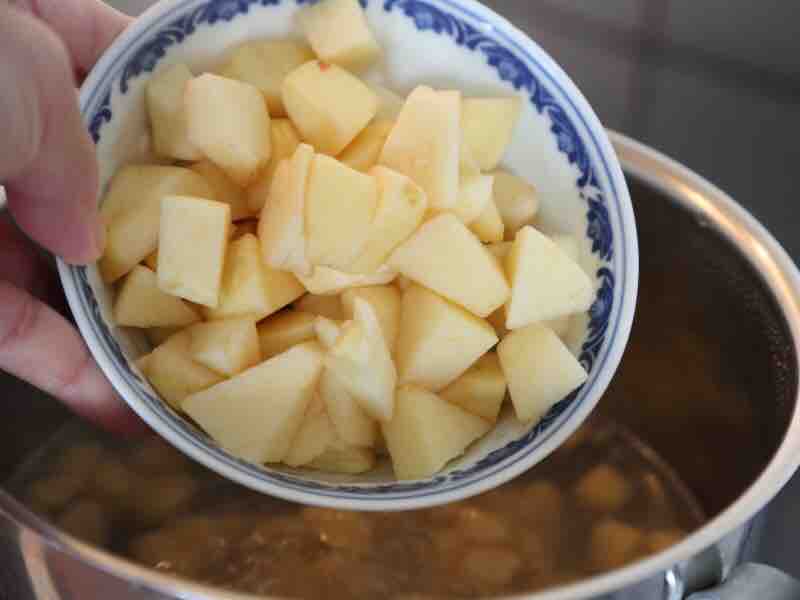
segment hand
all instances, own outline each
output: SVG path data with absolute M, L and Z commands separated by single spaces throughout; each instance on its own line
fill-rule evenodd
M 14 221 L 0 218 L 0 368 L 28 381 L 61 400 L 79 414 L 117 431 L 141 428 L 141 422 L 126 408 L 93 360 L 77 331 L 48 301 L 54 301 L 54 270 L 20 230 L 44 247 L 72 263 L 94 262 L 103 252 L 104 232 L 96 206 L 98 179 L 94 148 L 80 117 L 75 84 L 86 74 L 109 44 L 125 27 L 130 19 L 97 0 L 11 0 L 10 6 L 0 0 L 0 174 L 0 180 L 6 187 L 8 209 Z

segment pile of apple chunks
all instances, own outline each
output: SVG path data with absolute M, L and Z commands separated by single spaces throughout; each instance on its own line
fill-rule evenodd
M 378 62 L 382 54 L 357 0 L 326 0 L 302 11 L 300 21 L 308 43 L 292 39 L 249 41 L 232 50 L 219 70 L 194 76 L 182 63 L 160 69 L 147 84 L 146 100 L 157 164 L 126 165 L 115 174 L 101 208 L 107 223 L 107 249 L 99 264 L 104 281 L 115 286 L 114 317 L 119 326 L 143 328 L 155 349 L 137 364 L 165 402 L 194 421 L 228 451 L 248 461 L 355 474 L 374 468 L 377 453 L 388 452 L 398 480 L 430 477 L 494 426 L 508 389 L 518 419 L 531 423 L 586 379 L 586 373 L 561 340 L 571 316 L 588 310 L 594 285 L 577 263 L 577 241 L 569 236 L 547 237 L 533 227 L 539 201 L 532 185 L 498 167 L 521 110 L 520 98 L 464 98 L 456 91 L 417 87 L 404 99 L 355 75 Z

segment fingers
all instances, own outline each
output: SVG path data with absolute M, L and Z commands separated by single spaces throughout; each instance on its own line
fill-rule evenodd
M 79 113 L 71 66 L 63 44 L 56 35 L 29 14 L 0 4 L 0 82 L 0 124 L 4 131 L 0 139 L 0 181 L 5 182 L 9 209 L 17 222 L 32 238 L 56 254 L 73 263 L 92 262 L 102 253 L 104 231 L 96 209 L 97 171 L 93 145 L 84 127 Z
M 0 282 L 0 369 L 11 373 L 61 400 L 77 413 L 115 431 L 129 432 L 141 428 L 142 424 L 119 398 L 108 381 L 96 365 L 77 333 L 60 315 L 28 293 L 6 282 Z
M 88 72 L 117 35 L 127 26 L 131 19 L 98 0 L 12 0 L 11 4 L 30 12 L 49 26 L 65 43 L 75 67 L 81 73 Z

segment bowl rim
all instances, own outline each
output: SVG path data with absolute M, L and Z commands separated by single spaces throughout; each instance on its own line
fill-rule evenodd
M 119 372 L 115 362 L 92 329 L 92 320 L 80 297 L 75 268 L 59 260 L 58 268 L 68 301 L 85 341 L 103 371 L 126 402 L 149 425 L 183 452 L 210 468 L 246 486 L 289 500 L 322 506 L 368 510 L 396 510 L 416 508 L 449 502 L 474 495 L 503 483 L 525 471 L 548 455 L 582 423 L 602 396 L 619 364 L 631 330 L 638 286 L 638 248 L 633 210 L 620 163 L 602 126 L 586 100 L 571 80 L 544 50 L 505 19 L 474 0 L 429 0 L 412 4 L 419 5 L 445 6 L 447 10 L 484 26 L 504 46 L 513 47 L 516 56 L 522 56 L 541 79 L 560 94 L 559 101 L 568 105 L 585 130 L 575 135 L 593 148 L 589 153 L 604 171 L 607 188 L 603 192 L 615 206 L 614 217 L 619 221 L 620 235 L 615 235 L 615 249 L 623 258 L 618 271 L 620 291 L 617 308 L 609 315 L 616 318 L 614 329 L 601 345 L 605 352 L 580 402 L 573 402 L 559 425 L 542 431 L 536 445 L 526 452 L 519 451 L 499 461 L 500 465 L 493 472 L 476 474 L 475 478 L 460 482 L 457 487 L 425 489 L 423 494 L 411 489 L 401 497 L 363 493 L 375 487 L 363 487 L 360 492 L 349 494 L 338 491 L 346 487 L 332 484 L 328 493 L 302 483 L 293 485 L 269 475 L 271 479 L 249 475 L 240 468 L 208 451 L 195 439 L 183 438 L 158 415 L 151 411 Z M 81 107 L 84 115 L 119 59 L 140 43 L 139 39 L 167 18 L 202 4 L 205 0 L 162 0 L 150 8 L 114 41 L 88 76 L 81 90 Z M 386 0 L 386 5 L 401 5 L 408 0 Z M 262 4 L 280 4 L 281 0 L 273 2 L 261 0 Z M 260 0 L 247 0 L 251 4 L 258 4 Z M 294 0 L 300 5 L 308 0 Z

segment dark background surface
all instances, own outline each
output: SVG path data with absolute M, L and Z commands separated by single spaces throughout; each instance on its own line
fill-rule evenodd
M 797 20 L 798 4 L 790 1 L 663 0 L 485 0 L 487 4 L 531 36 L 558 61 L 585 94 L 605 124 L 672 156 L 724 189 L 762 221 L 796 260 L 800 260 L 800 237 L 795 232 L 800 222 L 795 180 L 800 161 L 800 25 Z M 796 477 L 770 506 L 760 559 L 800 574 L 800 477 Z M 112 4 L 133 15 L 153 2 L 149 0 L 110 0 Z

